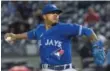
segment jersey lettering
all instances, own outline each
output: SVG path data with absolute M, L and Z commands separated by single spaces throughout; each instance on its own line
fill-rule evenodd
M 49 46 L 62 47 L 62 42 L 58 40 L 47 39 L 45 43 L 44 41 L 44 45 Z M 43 41 L 39 40 L 38 43 L 40 47 L 42 44 L 41 42 Z

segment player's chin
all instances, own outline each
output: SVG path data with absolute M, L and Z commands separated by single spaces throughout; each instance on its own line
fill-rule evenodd
M 53 23 L 58 23 L 58 20 L 53 20 Z

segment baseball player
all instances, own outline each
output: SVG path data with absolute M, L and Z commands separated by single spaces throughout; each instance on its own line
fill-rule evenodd
M 40 49 L 39 48 L 40 53 L 41 63 L 41 71 L 76 71 L 75 67 L 74 69 L 72 65 L 71 46 L 71 37 L 78 36 L 80 36 L 85 35 L 90 41 L 93 46 L 93 54 L 95 63 L 100 66 L 104 63 L 104 54 L 103 45 L 101 41 L 97 39 L 97 37 L 93 31 L 92 29 L 85 27 L 82 26 L 77 24 L 71 24 L 59 22 L 59 16 L 62 12 L 61 10 L 57 8 L 54 4 L 49 4 L 45 5 L 42 11 L 42 16 L 44 20 L 44 23 L 41 24 L 34 29 L 29 31 L 29 32 L 18 34 L 8 33 L 5 35 L 5 39 L 8 39 L 9 42 L 12 42 L 16 40 L 23 39 L 37 40 L 40 42 L 38 42 Z

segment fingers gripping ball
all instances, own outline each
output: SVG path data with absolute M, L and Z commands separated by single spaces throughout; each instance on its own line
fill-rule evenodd
M 12 39 L 12 37 L 8 37 L 4 40 L 10 44 L 13 44 L 14 43 Z
M 11 33 L 7 33 L 4 37 L 6 42 L 13 44 L 16 38 L 15 39 L 15 34 Z
M 5 37 L 5 41 L 10 42 L 12 38 L 11 37 L 7 37 L 6 39 Z

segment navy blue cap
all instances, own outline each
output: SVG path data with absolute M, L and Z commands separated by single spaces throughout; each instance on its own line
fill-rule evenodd
M 52 4 L 48 4 L 43 8 L 42 13 L 42 15 L 47 14 L 51 12 L 55 12 L 54 11 L 61 13 L 62 11 L 55 6 L 57 5 Z

